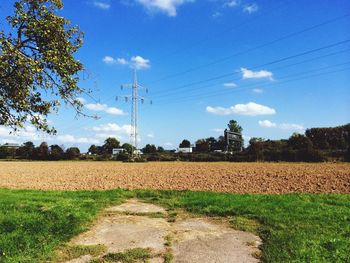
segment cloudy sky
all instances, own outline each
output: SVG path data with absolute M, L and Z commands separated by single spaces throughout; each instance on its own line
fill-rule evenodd
M 306 128 L 341 125 L 350 122 L 350 15 L 350 2 L 346 0 L 297 1 L 239 0 L 78 0 L 73 1 L 63 0 L 65 6 L 61 14 L 80 26 L 85 35 L 85 44 L 76 56 L 86 67 L 80 85 L 92 91 L 90 96 L 82 95 L 80 100 L 84 103 L 86 113 L 100 116 L 98 120 L 82 118 L 76 119 L 75 114 L 69 107 L 61 109 L 57 115 L 49 115 L 49 120 L 58 130 L 57 136 L 52 137 L 39 133 L 29 125 L 16 135 L 8 135 L 9 129 L 0 125 L 0 143 L 31 140 L 38 144 L 43 140 L 67 146 L 77 145 L 84 151 L 92 144 L 102 144 L 106 137 L 113 136 L 124 142 L 129 142 L 130 122 L 130 101 L 115 100 L 115 96 L 124 96 L 130 93 L 128 89 L 121 90 L 119 85 L 131 82 L 133 68 L 138 69 L 138 81 L 150 91 L 147 95 L 144 90 L 139 91 L 154 102 L 151 106 L 147 100 L 139 108 L 139 124 L 140 144 L 152 143 L 169 149 L 176 148 L 182 139 L 194 140 L 210 136 L 219 137 L 230 119 L 236 119 L 243 128 L 245 138 L 260 137 L 273 139 L 287 138 L 294 132 L 303 132 Z M 2 18 L 11 13 L 13 1 L 1 1 L 0 14 Z

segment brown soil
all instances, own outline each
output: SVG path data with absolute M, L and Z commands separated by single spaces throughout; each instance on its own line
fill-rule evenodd
M 344 163 L 324 163 L 318 164 L 294 163 L 188 163 L 182 162 L 160 163 L 155 162 L 149 163 L 92 162 L 0 162 L 0 187 L 13 188 L 40 189 L 72 190 L 87 189 L 113 189 L 118 188 L 141 189 L 159 189 L 192 190 L 244 193 L 283 193 L 298 192 L 321 193 L 350 193 L 350 164 Z

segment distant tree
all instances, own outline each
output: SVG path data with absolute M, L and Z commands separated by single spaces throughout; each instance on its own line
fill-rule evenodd
M 135 149 L 135 147 L 128 143 L 124 143 L 122 146 L 122 147 L 127 153 L 127 154 L 131 155 Z
M 238 138 L 241 141 L 231 141 L 229 145 L 228 146 L 229 151 L 241 151 L 242 147 L 243 149 L 244 142 L 242 134 L 243 129 L 238 123 L 236 120 L 230 120 L 227 126 L 229 130 L 229 131 L 237 133 L 239 133 Z
M 236 120 L 230 120 L 227 126 L 228 126 L 229 130 L 229 131 L 233 132 L 242 133 L 243 129 L 238 123 Z
M 304 135 L 296 133 L 294 133 L 288 140 L 288 147 L 292 148 L 290 149 L 298 150 L 311 149 L 313 145 L 311 140 L 309 138 Z
M 208 141 L 204 139 L 200 139 L 196 141 L 196 152 L 209 152 L 210 150 L 210 146 Z
M 5 159 L 7 157 L 9 153 L 8 152 L 8 148 L 5 146 L 0 146 L 0 159 Z
M 64 150 L 58 145 L 51 145 L 50 148 L 49 156 L 51 160 L 58 160 L 63 159 L 64 155 Z
M 54 128 L 49 127 L 46 117 L 50 112 L 57 110 L 62 102 L 71 105 L 79 114 L 83 114 L 81 111 L 82 105 L 80 101 L 75 98 L 85 90 L 78 87 L 79 77 L 79 72 L 83 69 L 83 65 L 73 57 L 82 44 L 82 34 L 77 27 L 71 26 L 69 21 L 62 17 L 61 13 L 57 14 L 63 7 L 62 0 L 19 0 L 14 3 L 14 14 L 7 17 L 8 27 L 1 25 L 0 36 L 0 124 L 12 127 L 15 130 L 29 120 L 35 127 L 46 132 L 55 132 Z
M 156 153 L 157 151 L 157 149 L 155 145 L 151 144 L 147 144 L 142 150 L 143 153 Z
M 249 145 L 247 149 L 249 154 L 251 158 L 251 160 L 257 161 L 258 160 L 264 160 L 263 149 L 265 140 L 262 138 L 254 137 L 249 140 Z
M 163 147 L 159 146 L 157 148 L 157 152 L 161 153 L 165 151 Z
M 47 160 L 49 156 L 49 148 L 47 143 L 46 142 L 42 142 L 38 148 L 37 146 L 34 150 L 33 155 L 34 159 L 45 160 Z
M 33 157 L 33 153 L 35 148 L 35 145 L 30 141 L 23 143 L 22 146 L 17 149 L 16 154 L 16 155 L 22 157 L 20 158 L 31 159 Z
M 179 147 L 182 148 L 190 148 L 191 146 L 191 144 L 189 140 L 184 139 L 180 144 Z
M 102 146 L 104 153 L 111 154 L 112 154 L 113 147 L 114 148 L 120 148 L 120 143 L 116 138 L 111 137 L 107 138 L 104 142 L 104 145 Z
M 67 149 L 65 153 L 66 158 L 72 160 L 70 159 L 75 159 L 79 157 L 80 156 L 80 152 L 79 148 L 75 147 L 71 147 Z
M 93 144 L 94 145 L 92 145 L 89 147 L 88 152 L 90 152 L 92 154 L 98 154 L 99 152 L 99 150 L 97 146 Z

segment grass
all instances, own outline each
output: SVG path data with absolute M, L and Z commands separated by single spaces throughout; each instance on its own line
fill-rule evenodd
M 124 252 L 114 253 L 109 253 L 101 258 L 99 259 L 94 259 L 90 262 L 92 263 L 104 263 L 115 262 L 128 263 L 141 262 L 145 262 L 152 257 L 151 251 L 150 249 L 140 248 L 133 248 L 135 249 L 130 249 Z
M 103 245 L 74 245 L 66 244 L 64 245 L 59 247 L 56 251 L 54 255 L 50 260 L 50 261 L 57 262 L 65 262 L 79 257 L 85 255 L 90 255 L 96 257 L 106 252 L 106 247 Z
M 55 251 L 76 235 L 87 229 L 96 217 L 101 209 L 109 205 L 121 203 L 125 198 L 136 197 L 163 205 L 170 211 L 184 209 L 190 212 L 203 215 L 229 217 L 233 227 L 247 231 L 256 232 L 263 239 L 262 254 L 262 261 L 267 262 L 350 262 L 350 195 L 328 194 L 249 195 L 180 191 L 146 191 L 142 190 L 132 191 L 121 190 L 105 191 L 86 191 L 68 192 L 0 189 L 0 262 L 38 262 L 47 260 L 55 255 Z

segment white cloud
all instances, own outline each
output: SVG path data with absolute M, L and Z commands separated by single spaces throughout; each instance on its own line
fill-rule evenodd
M 207 106 L 206 109 L 207 112 L 218 115 L 239 115 L 250 116 L 267 115 L 271 115 L 276 114 L 276 110 L 267 106 L 262 105 L 252 102 L 250 102 L 246 104 L 237 104 L 228 108 L 220 107 L 215 107 Z
M 150 133 L 146 135 L 148 136 L 146 137 L 150 138 L 154 138 L 154 134 L 152 133 Z
M 254 93 L 259 94 L 263 93 L 264 92 L 263 89 L 258 88 L 254 88 L 253 91 Z
M 268 79 L 273 80 L 273 76 L 272 72 L 266 71 L 267 70 L 253 71 L 246 68 L 241 68 L 240 70 L 242 74 L 243 79 L 247 79 L 262 78 L 270 78 Z
M 248 4 L 243 7 L 243 12 L 249 13 L 250 14 L 258 11 L 259 8 L 257 4 L 253 3 L 254 4 Z
M 94 126 L 92 129 L 93 131 L 100 132 L 117 132 L 121 134 L 125 134 L 130 135 L 131 129 L 131 125 L 127 125 L 127 124 L 120 126 L 118 124 L 114 123 L 106 123 L 108 124 L 103 124 L 98 126 Z
M 86 108 L 92 111 L 94 111 L 101 112 L 99 111 L 105 112 L 109 114 L 116 115 L 125 115 L 126 113 L 122 110 L 118 108 L 114 107 L 108 107 L 108 105 L 104 104 L 97 103 L 93 104 L 94 103 L 90 103 L 85 105 Z
M 226 1 L 223 6 L 225 7 L 229 7 L 232 8 L 240 5 L 240 1 L 238 0 L 228 0 L 230 1 Z
M 303 127 L 304 126 L 299 124 L 283 123 L 279 124 L 272 122 L 268 120 L 264 120 L 262 121 L 258 121 L 258 123 L 261 127 L 268 128 L 276 128 L 284 130 L 296 130 L 301 131 L 306 129 Z
M 166 14 L 169 16 L 173 17 L 177 15 L 177 7 L 189 2 L 194 2 L 194 0 L 135 0 L 135 1 L 143 6 L 147 11 L 152 12 L 161 12 Z
M 150 60 L 137 55 L 138 56 L 135 56 L 131 57 L 130 61 L 124 58 L 116 58 L 116 59 L 110 56 L 105 56 L 102 61 L 106 64 L 111 65 L 128 65 L 132 68 L 141 69 L 146 69 L 150 68 Z
M 237 84 L 232 82 L 227 82 L 229 83 L 224 83 L 223 86 L 226 87 L 232 88 L 237 87 L 239 86 Z
M 224 131 L 224 129 L 219 128 L 215 128 L 211 130 L 214 132 L 223 133 Z
M 117 58 L 117 63 L 121 65 L 127 65 L 128 63 L 128 61 L 126 59 L 122 58 Z
M 170 147 L 173 146 L 173 143 L 169 142 L 167 142 L 162 145 L 166 146 Z
M 268 128 L 273 128 L 277 127 L 277 124 L 272 122 L 268 120 L 264 120 L 262 121 L 258 121 L 258 122 L 261 127 Z
M 222 13 L 220 12 L 216 12 L 212 14 L 212 18 L 217 18 L 222 16 Z
M 136 68 L 137 69 L 145 69 L 150 68 L 150 60 L 144 58 L 140 56 L 133 56 L 131 59 L 132 67 Z
M 65 135 L 58 135 L 56 138 L 57 141 L 59 141 L 63 143 L 71 143 L 88 144 L 96 144 L 100 142 L 99 140 L 94 138 L 89 137 L 76 137 L 73 135 L 67 134 Z
M 94 1 L 93 4 L 94 6 L 104 10 L 106 10 L 110 8 L 110 4 L 98 1 Z
M 106 64 L 113 65 L 113 64 L 126 65 L 129 63 L 126 59 L 122 58 L 116 58 L 116 59 L 110 56 L 105 56 L 102 61 Z

